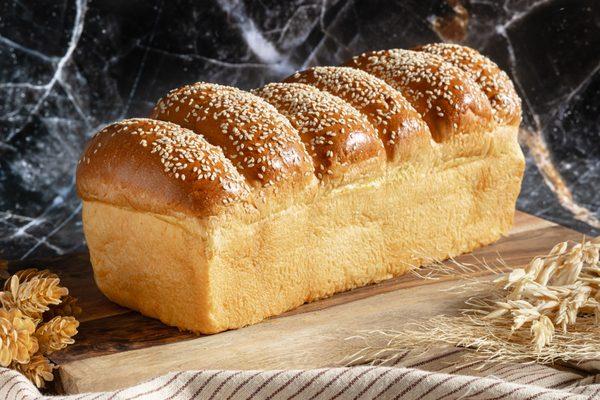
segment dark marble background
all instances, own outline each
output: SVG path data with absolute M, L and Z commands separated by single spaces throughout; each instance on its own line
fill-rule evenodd
M 19 258 L 61 254 L 83 248 L 79 203 L 73 189 L 74 167 L 84 144 L 91 134 L 108 122 L 127 117 L 146 115 L 155 101 L 169 89 L 192 81 L 203 80 L 249 88 L 279 79 L 305 66 L 340 63 L 355 53 L 373 49 L 412 46 L 433 41 L 452 41 L 471 45 L 491 57 L 511 75 L 524 101 L 525 117 L 521 142 L 527 153 L 528 168 L 518 205 L 521 209 L 576 228 L 588 234 L 600 234 L 600 5 L 599 0 L 448 0 L 444 1 L 322 0 L 282 1 L 272 0 L 242 1 L 78 0 L 74 1 L 0 0 L 0 258 Z

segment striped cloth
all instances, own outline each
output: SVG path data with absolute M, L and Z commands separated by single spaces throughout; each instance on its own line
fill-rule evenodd
M 446 349 L 414 356 L 410 353 L 401 354 L 384 365 L 304 370 L 252 371 L 197 371 L 173 372 L 132 387 L 110 392 L 50 397 L 44 396 L 26 379 L 15 371 L 4 369 L 0 370 L 0 399 L 16 400 L 49 399 L 104 400 L 189 399 L 321 399 L 483 399 L 487 400 L 506 399 L 600 399 L 600 374 L 594 375 L 592 371 L 600 372 L 599 365 L 594 362 L 583 365 L 555 368 L 533 364 L 509 364 L 483 365 L 475 361 L 466 362 L 463 358 L 465 350 Z

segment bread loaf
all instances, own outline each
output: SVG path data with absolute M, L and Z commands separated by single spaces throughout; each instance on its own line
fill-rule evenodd
M 214 333 L 255 323 L 310 301 L 399 275 L 428 261 L 455 256 L 494 241 L 510 230 L 525 163 L 517 139 L 521 103 L 507 77 L 490 61 L 473 50 L 444 45 L 430 45 L 413 50 L 389 50 L 358 55 L 342 67 L 318 67 L 296 73 L 281 83 L 271 83 L 250 93 L 220 85 L 198 83 L 173 90 L 155 106 L 150 119 L 130 119 L 107 126 L 90 140 L 77 167 L 77 190 L 83 201 L 83 224 L 97 285 L 109 299 L 171 325 L 201 333 Z

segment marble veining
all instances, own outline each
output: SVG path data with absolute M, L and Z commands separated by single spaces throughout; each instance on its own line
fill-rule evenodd
M 108 1 L 68 0 L 63 2 L 7 1 L 0 3 L 0 258 L 10 259 L 59 255 L 84 248 L 79 202 L 74 190 L 74 169 L 86 140 L 105 124 L 121 118 L 147 115 L 155 101 L 171 88 L 199 80 L 251 88 L 282 78 L 297 70 L 314 65 L 335 65 L 362 51 L 395 47 L 408 47 L 433 41 L 453 41 L 473 46 L 492 58 L 510 74 L 523 100 L 525 118 L 520 140 L 527 155 L 527 168 L 519 208 L 591 234 L 600 235 L 600 7 L 595 0 L 470 0 L 421 1 L 357 0 L 210 0 L 199 2 L 155 0 Z

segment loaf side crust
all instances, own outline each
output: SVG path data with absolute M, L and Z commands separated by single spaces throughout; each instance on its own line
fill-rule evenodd
M 172 325 L 202 333 L 214 333 L 255 323 L 308 302 L 399 275 L 432 259 L 446 259 L 491 243 L 507 233 L 512 224 L 524 167 L 524 159 L 516 138 L 517 127 L 501 127 L 479 135 L 459 136 L 456 141 L 439 146 L 435 165 L 406 163 L 396 168 L 388 168 L 382 177 L 321 192 L 313 200 L 295 204 L 282 211 L 250 218 L 243 211 L 226 213 L 207 217 L 169 216 L 120 207 L 96 201 L 83 201 L 84 228 L 98 286 L 111 300 Z

